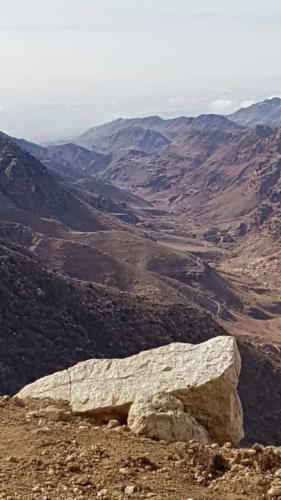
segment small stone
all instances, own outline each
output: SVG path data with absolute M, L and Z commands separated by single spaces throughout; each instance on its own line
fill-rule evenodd
M 252 450 L 253 449 L 258 452 L 262 452 L 264 448 L 261 444 L 256 443 L 252 446 Z
M 32 488 L 32 492 L 37 493 L 41 492 L 41 488 L 37 485 Z
M 134 485 L 129 485 L 125 487 L 124 491 L 125 495 L 131 496 L 129 495 L 133 494 L 136 490 L 136 486 Z
M 123 433 L 124 431 L 124 427 L 120 426 L 118 427 L 112 428 L 111 430 L 116 433 Z
M 228 442 L 224 443 L 223 447 L 227 449 L 229 449 L 233 448 L 233 446 L 231 442 Z
M 251 460 L 247 458 L 243 459 L 242 458 L 241 463 L 244 467 L 245 466 L 251 465 Z
M 39 416 L 39 415 L 37 411 L 28 411 L 30 412 L 26 413 L 26 418 L 38 418 Z
M 76 484 L 83 486 L 92 485 L 93 483 L 91 478 L 87 476 L 83 476 L 81 477 L 76 480 Z
M 67 469 L 71 472 L 80 472 L 80 465 L 76 462 L 69 462 L 67 466 Z
M 113 429 L 119 427 L 120 427 L 120 422 L 116 419 L 110 419 L 107 425 L 108 430 L 109 429 Z
M 219 447 L 218 443 L 213 443 L 209 446 L 213 449 L 219 448 Z
M 248 449 L 246 452 L 246 453 L 248 457 L 252 457 L 256 455 L 257 455 L 257 453 L 256 449 Z
M 15 395 L 12 399 L 14 404 L 19 407 L 25 407 L 25 404 L 23 400 L 16 396 Z
M 124 467 L 121 467 L 119 470 L 120 473 L 126 475 L 130 473 L 129 469 Z
M 231 467 L 231 471 L 234 473 L 236 473 L 242 470 L 244 468 L 239 464 L 235 464 Z
M 104 489 L 100 490 L 97 494 L 97 498 L 102 498 L 107 497 L 108 493 L 108 490 L 107 489 Z
M 267 495 L 268 499 L 270 499 L 276 497 L 281 496 L 281 484 L 279 485 L 273 486 L 267 491 Z
M 281 468 L 279 469 L 275 472 L 275 477 L 281 478 Z
M 55 406 L 47 406 L 47 407 L 40 410 L 40 416 L 51 420 L 58 421 L 66 421 L 70 420 L 71 416 L 71 413 L 64 410 Z
M 38 433 L 47 434 L 51 432 L 51 429 L 49 427 L 45 426 L 40 428 L 36 431 Z

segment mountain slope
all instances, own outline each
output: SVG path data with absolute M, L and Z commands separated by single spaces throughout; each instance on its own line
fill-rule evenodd
M 254 232 L 270 224 L 275 227 L 274 232 L 278 234 L 278 220 L 280 211 L 281 173 L 281 129 L 262 126 L 258 126 L 252 129 L 242 129 L 232 132 L 216 131 L 202 132 L 196 131 L 186 136 L 183 143 L 171 146 L 165 154 L 151 155 L 129 154 L 114 158 L 111 164 L 98 176 L 105 181 L 111 181 L 123 189 L 127 189 L 151 201 L 157 202 L 159 207 L 173 209 L 183 220 L 190 216 L 190 226 L 194 225 L 194 216 L 197 224 L 206 231 L 214 227 L 224 230 L 231 230 L 233 236 L 243 236 L 250 231 Z
M 281 98 L 276 97 L 274 98 L 265 100 L 265 101 L 257 103 L 245 108 L 242 108 L 234 113 L 228 116 L 229 119 L 238 124 L 243 126 L 250 127 L 258 125 L 281 126 Z
M 38 160 L 9 140 L 0 136 L 0 202 L 2 217 L 12 221 L 18 221 L 27 225 L 35 218 L 40 226 L 40 219 L 44 219 L 42 226 L 46 219 L 58 221 L 71 229 L 89 231 L 94 231 L 119 226 L 119 222 L 99 212 L 73 194 L 64 186 L 56 181 L 47 168 Z
M 28 382 L 48 373 L 70 365 L 80 360 L 95 356 L 121 356 L 176 339 L 201 339 L 205 336 L 210 337 L 222 331 L 208 315 L 192 306 L 160 303 L 134 297 L 108 288 L 67 279 L 47 271 L 34 260 L 23 254 L 20 247 L 12 247 L 3 240 L 0 249 L 0 289 L 1 331 L 0 342 L 1 392 L 14 391 Z
M 200 309 L 191 306 L 151 301 L 134 297 L 108 288 L 76 281 L 72 281 L 45 270 L 35 261 L 22 253 L 20 247 L 12 247 L 3 240 L 0 246 L 0 300 L 1 325 L 0 348 L 0 393 L 14 392 L 35 379 L 92 357 L 123 357 L 174 341 L 197 343 L 225 332 L 213 320 Z M 277 369 L 263 351 L 241 342 L 240 347 L 242 358 L 242 372 L 239 390 L 244 408 L 246 436 L 249 441 L 254 442 L 259 438 L 260 442 L 273 443 L 280 441 L 279 414 L 281 395 L 275 392 L 281 381 L 281 371 Z
M 92 151 L 72 143 L 67 143 L 59 145 L 48 146 L 47 151 L 47 156 L 46 160 L 48 161 L 47 165 L 55 163 L 60 166 L 62 173 L 73 175 L 76 179 L 90 175 L 92 175 L 105 168 L 110 163 L 110 155 L 105 155 L 92 150 Z

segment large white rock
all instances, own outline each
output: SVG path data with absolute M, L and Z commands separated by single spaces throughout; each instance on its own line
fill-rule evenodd
M 73 411 L 82 414 L 93 414 L 105 416 L 109 418 L 122 415 L 127 416 L 131 405 L 137 397 L 165 392 L 173 394 L 182 401 L 186 412 L 190 413 L 210 434 L 212 438 L 219 443 L 230 441 L 237 445 L 243 437 L 243 413 L 237 389 L 241 365 L 240 356 L 234 337 L 220 336 L 198 345 L 175 343 L 148 351 L 123 359 L 94 359 L 80 363 L 71 368 L 43 378 L 21 390 L 18 396 L 22 398 L 29 397 L 61 399 L 70 401 Z
M 183 403 L 172 394 L 164 393 L 148 396 L 142 396 L 136 399 L 129 410 L 128 419 L 128 426 L 134 433 L 152 438 L 169 442 L 173 442 L 178 441 L 187 442 L 194 440 L 202 444 L 209 444 L 211 440 L 209 433 L 189 414 L 185 412 Z

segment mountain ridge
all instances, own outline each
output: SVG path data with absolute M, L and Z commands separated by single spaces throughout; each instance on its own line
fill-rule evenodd
M 248 107 L 239 109 L 238 111 L 227 116 L 229 119 L 242 126 L 250 127 L 258 125 L 281 126 L 281 98 L 277 97 L 274 97 L 261 102 L 255 103 Z

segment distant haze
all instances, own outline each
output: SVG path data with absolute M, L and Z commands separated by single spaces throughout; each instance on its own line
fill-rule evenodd
M 0 89 L 0 129 L 11 134 L 37 140 L 78 133 L 94 125 L 120 116 L 127 117 L 158 114 L 164 117 L 205 113 L 230 113 L 240 107 L 281 93 L 281 0 L 196 0 L 49 0 L 1 0 L 0 5 L 0 66 L 1 70 Z

